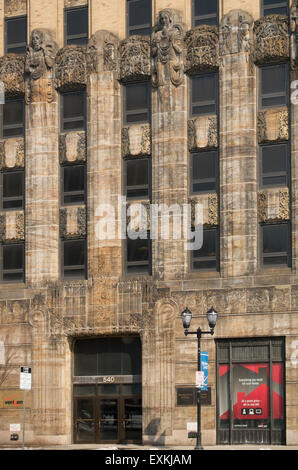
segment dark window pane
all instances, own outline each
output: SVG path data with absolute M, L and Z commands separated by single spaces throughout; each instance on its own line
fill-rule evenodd
M 27 40 L 27 17 L 22 17 L 13 19 L 6 21 L 6 27 L 7 41 L 6 48 L 8 53 L 17 53 L 22 54 L 25 52 Z
M 151 33 L 151 28 L 142 28 L 138 29 L 130 29 L 130 34 L 129 34 L 130 36 L 135 35 L 145 35 L 149 36 Z
M 215 15 L 213 16 L 208 18 L 204 17 L 199 19 L 195 19 L 194 24 L 194 26 L 197 26 L 202 24 L 207 25 L 217 25 L 218 21 L 217 14 L 215 17 Z
M 3 107 L 3 137 L 15 136 L 19 136 L 23 135 L 24 127 L 24 101 L 21 99 L 17 100 L 7 100 Z
M 272 185 L 283 185 L 287 184 L 288 178 L 287 172 L 288 168 L 288 149 L 286 145 L 276 145 L 274 146 L 268 146 L 262 148 L 262 184 L 267 186 Z
M 128 26 L 133 27 L 141 25 L 151 25 L 151 0 L 128 0 Z
M 194 251 L 194 258 L 216 256 L 216 243 L 217 231 L 215 230 L 204 230 L 203 235 L 203 245 L 201 249 L 199 250 Z
M 282 64 L 278 65 L 268 66 L 261 68 L 261 89 L 262 101 L 261 103 L 262 107 L 273 106 L 279 106 L 287 104 L 287 68 L 286 64 Z
M 280 224 L 278 225 L 271 225 L 263 226 L 263 253 L 287 253 L 288 249 L 288 224 Z
M 192 176 L 193 180 L 193 192 L 215 190 L 216 188 L 217 162 L 217 152 L 201 152 L 203 153 L 193 155 L 193 172 Z
M 67 43 L 69 44 L 71 43 L 78 44 L 78 42 L 75 42 L 77 38 L 74 36 L 83 36 L 88 39 L 88 8 L 80 8 L 78 9 L 70 10 L 66 12 L 67 18 L 66 35 L 67 33 Z M 87 42 L 86 38 L 83 44 Z
M 17 269 L 22 269 L 23 267 L 23 245 L 21 244 L 15 244 L 10 245 L 4 245 L 3 248 L 3 268 L 4 270 Z
M 126 85 L 126 111 L 134 111 L 139 110 L 148 109 L 148 83 L 139 83 L 141 84 Z
M 286 256 L 279 256 L 277 257 L 264 257 L 263 262 L 265 266 L 282 265 L 287 265 L 288 263 L 288 257 Z
M 80 266 L 84 265 L 85 259 L 85 241 L 83 240 L 75 240 L 73 241 L 65 241 L 64 244 L 64 265 L 65 267 L 72 266 L 72 267 L 76 266 Z
M 147 185 L 148 183 L 148 160 L 146 159 L 142 160 L 137 159 L 135 160 L 129 160 L 126 162 L 127 168 L 127 186 Z
M 215 74 L 211 74 L 205 75 L 204 75 L 191 78 L 191 88 L 192 92 L 191 99 L 192 111 L 191 109 L 193 115 L 206 114 L 211 114 L 216 113 L 217 89 L 217 82 Z
M 217 14 L 217 10 L 218 0 L 195 0 L 194 3 L 194 15 L 197 16 L 213 14 Z
M 288 5 L 289 5 L 288 1 L 276 0 L 263 0 L 263 14 L 264 16 L 273 14 L 277 14 L 288 15 L 289 11 L 288 10 Z
M 66 93 L 62 95 L 63 105 L 63 117 L 62 115 L 63 123 L 63 130 L 84 129 L 85 125 L 85 99 L 86 99 L 84 91 L 76 91 L 78 92 Z
M 2 205 L 3 209 L 15 208 L 19 208 L 23 206 L 24 182 L 24 173 L 20 171 L 20 172 L 3 173 L 3 196 Z
M 139 239 L 135 240 L 127 239 L 127 261 L 130 262 L 139 262 L 148 261 L 149 259 L 149 240 L 145 240 Z
M 193 264 L 193 269 L 198 270 L 205 269 L 212 270 L 216 270 L 217 268 L 217 264 L 216 260 L 212 260 L 198 261 L 195 260 Z
M 286 99 L 285 95 L 281 96 L 277 96 L 268 98 L 262 98 L 262 107 L 269 107 L 282 106 L 286 104 Z

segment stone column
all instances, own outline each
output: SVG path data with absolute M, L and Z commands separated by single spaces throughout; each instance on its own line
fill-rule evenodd
M 188 163 L 187 140 L 187 101 L 186 82 L 183 65 L 183 41 L 184 31 L 178 13 L 173 10 L 162 10 L 159 15 L 157 24 L 154 29 L 152 40 L 152 84 L 153 88 L 152 97 L 152 203 L 170 206 L 175 204 L 178 216 L 188 198 Z M 159 229 L 158 233 L 159 239 L 152 242 L 152 275 L 160 280 L 182 279 L 187 269 L 187 261 L 188 253 L 185 249 L 182 230 L 178 239 L 174 239 L 170 230 L 170 239 L 161 239 L 161 212 L 157 216 Z M 156 217 L 152 216 L 152 221 L 156 224 Z
M 222 19 L 220 46 L 221 62 L 219 83 L 220 83 L 220 215 L 221 231 L 220 235 L 221 259 L 221 273 L 224 278 L 252 275 L 256 273 L 257 265 L 257 159 L 256 136 L 256 89 L 255 68 L 251 58 L 252 26 L 253 20 L 251 15 L 241 10 L 233 10 Z
M 26 169 L 25 173 L 26 203 L 25 211 L 26 227 L 25 237 L 26 243 L 26 280 L 29 285 L 42 286 L 59 280 L 59 169 L 58 146 L 58 97 L 53 85 L 53 68 L 57 46 L 48 30 L 39 29 L 32 32 L 29 46 L 27 50 L 25 65 L 26 130 L 25 142 L 26 154 Z
M 28 5 L 27 9 L 28 13 L 28 29 L 29 35 L 35 28 L 45 28 L 49 29 L 52 33 L 55 40 L 58 43 L 59 47 L 63 47 L 64 25 L 64 0 L 47 0 L 47 2 L 41 2 L 38 0 L 27 0 Z

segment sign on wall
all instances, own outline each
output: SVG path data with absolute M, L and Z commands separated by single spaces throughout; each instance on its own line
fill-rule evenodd
M 12 389 L 14 390 L 1 390 L 0 393 L 0 408 L 3 409 L 3 408 L 8 409 L 23 409 L 24 394 L 22 390 L 16 389 Z M 31 396 L 30 392 L 27 392 L 26 401 L 26 407 L 29 408 L 31 407 Z

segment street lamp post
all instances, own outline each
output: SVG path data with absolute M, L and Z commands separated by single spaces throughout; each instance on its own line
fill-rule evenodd
M 192 317 L 192 313 L 187 307 L 181 314 L 185 336 L 187 336 L 190 334 L 196 334 L 198 341 L 198 371 L 201 371 L 201 347 L 200 343 L 202 334 L 208 334 L 213 335 L 216 324 L 218 314 L 213 307 L 207 312 L 207 318 L 210 330 L 211 331 L 203 331 L 199 328 L 195 331 L 191 332 L 189 330 Z M 201 439 L 201 406 L 200 391 L 200 387 L 197 387 L 197 426 L 196 443 L 195 450 L 203 450 Z

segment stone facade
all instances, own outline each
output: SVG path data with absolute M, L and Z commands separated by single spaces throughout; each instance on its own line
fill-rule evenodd
M 258 65 L 287 61 L 291 63 L 291 81 L 297 80 L 296 59 L 296 25 L 286 17 L 272 16 L 259 19 L 258 0 L 235 1 L 225 2 L 218 27 L 202 26 L 191 28 L 191 11 L 188 0 L 155 1 L 152 40 L 136 36 L 125 38 L 125 15 L 119 19 L 119 11 L 124 11 L 124 0 L 113 2 L 89 0 L 91 24 L 88 46 L 61 46 L 62 8 L 86 5 L 84 0 L 49 1 L 46 10 L 35 0 L 28 0 L 31 14 L 26 58 L 9 55 L 0 58 L 0 76 L 9 97 L 26 96 L 26 138 L 0 140 L 0 169 L 25 168 L 25 209 L 16 211 L 0 211 L 0 242 L 25 241 L 26 280 L 19 284 L 0 284 L 0 347 L 0 392 L 19 389 L 19 365 L 32 366 L 32 389 L 27 413 L 26 440 L 27 445 L 69 444 L 73 442 L 72 395 L 73 344 L 76 339 L 137 335 L 142 339 L 142 357 L 143 443 L 170 445 L 192 445 L 195 441 L 187 437 L 187 422 L 196 422 L 196 406 L 178 407 L 176 388 L 185 386 L 194 387 L 197 364 L 197 338 L 184 337 L 180 314 L 186 306 L 193 311 L 192 329 L 207 329 L 206 312 L 212 305 L 219 313 L 214 337 L 204 336 L 201 349 L 209 352 L 209 385 L 211 389 L 211 403 L 202 407 L 202 437 L 204 445 L 215 445 L 217 437 L 217 395 L 216 340 L 284 337 L 286 378 L 285 383 L 286 422 L 285 441 L 287 445 L 298 445 L 298 170 L 298 111 L 295 105 L 267 111 L 260 110 L 257 103 Z M 116 238 L 108 241 L 98 240 L 95 230 L 100 219 L 97 209 L 99 203 L 116 206 L 116 220 L 121 218 L 118 199 L 122 185 L 122 160 L 127 157 L 152 156 L 152 203 L 180 204 L 199 202 L 203 205 L 203 226 L 220 228 L 220 272 L 192 272 L 185 240 L 152 240 L 152 275 L 126 275 L 123 271 L 123 241 Z M 260 189 L 258 183 L 258 144 L 291 140 L 291 187 Z M 263 269 L 259 262 L 259 224 L 291 220 L 292 238 L 292 267 Z M 189 119 L 188 106 L 189 76 L 210 70 L 219 72 L 219 114 Z M 145 79 L 152 82 L 151 124 L 122 126 L 121 86 L 125 83 Z M 196 196 L 189 193 L 189 153 L 218 148 L 219 156 L 219 191 Z M 87 131 L 61 133 L 59 125 L 59 92 L 83 87 L 87 90 Z M 62 280 L 60 274 L 60 240 L 87 236 L 88 280 Z M 87 203 L 63 208 L 60 198 L 60 165 L 87 161 Z M 9 423 L 22 422 L 22 411 L 3 407 L 0 411 L 0 446 L 10 443 Z M 1 19 L 26 13 L 26 1 L 11 0 L 6 2 Z M 53 20 L 47 28 L 51 8 Z

